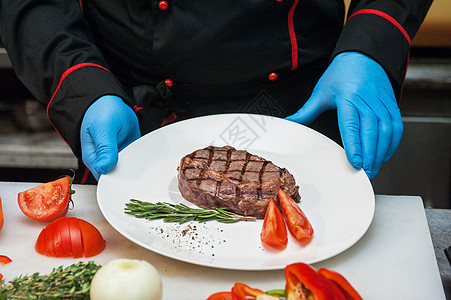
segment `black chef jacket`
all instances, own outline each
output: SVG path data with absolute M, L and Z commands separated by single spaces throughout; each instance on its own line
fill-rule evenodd
M 206 114 L 225 112 L 252 112 L 284 117 L 297 111 L 309 97 L 314 86 L 332 58 L 337 54 L 346 51 L 361 51 L 381 64 L 390 78 L 395 94 L 399 97 L 408 61 L 410 42 L 420 25 L 430 5 L 431 0 L 364 0 L 351 2 L 345 27 L 344 3 L 340 0 L 164 0 L 1 0 L 0 16 L 1 36 L 16 73 L 25 85 L 46 107 L 49 118 L 55 128 L 70 146 L 77 157 L 81 157 L 79 132 L 83 115 L 91 103 L 103 95 L 118 95 L 137 113 L 142 133 L 146 133 L 172 118 L 183 119 Z

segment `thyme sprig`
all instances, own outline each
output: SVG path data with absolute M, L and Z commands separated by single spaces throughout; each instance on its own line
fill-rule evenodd
M 256 221 L 255 217 L 244 216 L 238 215 L 224 208 L 210 209 L 205 207 L 191 208 L 181 203 L 177 204 L 162 202 L 152 203 L 130 198 L 130 202 L 126 204 L 125 213 L 135 216 L 137 218 L 143 218 L 150 220 L 163 219 L 164 222 L 173 222 L 181 224 L 190 221 L 207 222 L 205 221 L 215 220 L 222 223 L 232 223 L 240 221 Z
M 29 276 L 19 276 L 6 284 L 4 280 L 1 281 L 0 290 L 0 300 L 19 299 L 38 299 L 42 300 L 59 299 L 84 299 L 89 300 L 90 287 L 92 278 L 101 266 L 96 264 L 92 261 L 86 263 L 79 262 L 66 267 L 61 266 L 53 269 L 51 273 L 47 275 L 41 275 L 37 272 Z

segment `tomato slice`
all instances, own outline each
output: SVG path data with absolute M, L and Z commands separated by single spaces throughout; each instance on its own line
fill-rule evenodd
M 260 235 L 262 243 L 266 246 L 279 250 L 282 250 L 286 248 L 288 241 L 286 225 L 284 220 L 282 214 L 276 205 L 272 197 L 271 197 L 269 201 Z
M 67 176 L 51 182 L 45 183 L 25 191 L 18 193 L 18 204 L 23 213 L 34 220 L 45 222 L 50 222 L 58 218 L 66 215 L 69 207 L 70 196 L 72 192 L 70 187 L 71 181 L 71 177 Z
M 61 223 L 58 226 L 61 235 L 62 249 L 62 256 L 64 257 L 68 257 L 72 256 L 72 248 L 70 232 L 66 216 L 61 218 L 56 220 L 53 222 L 57 222 Z
M 45 251 L 46 247 L 45 238 L 46 232 L 45 227 L 40 233 L 35 244 L 35 251 L 39 253 L 40 254 L 45 255 Z
M 55 257 L 63 257 L 63 251 L 62 238 L 61 233 L 60 226 L 52 226 L 48 228 L 51 232 L 53 238 L 53 242 L 55 253 Z
M 309 241 L 313 237 L 314 231 L 309 221 L 304 213 L 299 206 L 289 195 L 279 188 L 278 192 L 278 196 L 280 204 L 282 209 L 282 213 L 284 217 L 287 224 L 288 229 L 295 239 L 302 242 Z
M 81 233 L 83 244 L 83 249 L 85 257 L 89 257 L 94 256 L 102 252 L 105 248 L 105 241 L 102 236 L 98 229 L 91 224 L 81 219 L 78 219 L 79 226 Z
M 72 249 L 72 256 L 75 258 L 79 258 L 83 256 L 83 246 L 82 237 L 79 224 L 77 218 L 67 218 L 68 225 L 69 229 L 71 245 Z
M 46 232 L 44 233 L 45 239 L 45 255 L 48 256 L 54 257 L 55 255 L 55 251 L 52 232 L 51 227 L 47 227 L 43 229 Z

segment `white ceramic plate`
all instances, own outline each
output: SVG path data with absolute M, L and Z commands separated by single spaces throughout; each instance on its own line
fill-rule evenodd
M 328 138 L 304 126 L 278 118 L 258 115 L 240 114 L 224 114 L 196 118 L 172 124 L 147 134 L 124 149 L 120 154 L 118 164 L 112 172 L 100 178 L 97 189 L 98 204 L 107 221 L 121 234 L 132 241 L 150 250 L 175 259 L 204 266 L 240 270 L 267 270 L 282 269 L 288 264 L 296 262 L 314 263 L 334 256 L 349 248 L 363 236 L 372 221 L 375 206 L 373 188 L 364 172 L 354 170 L 347 161 L 343 149 Z M 194 206 L 182 198 L 177 186 L 177 168 L 183 156 L 208 145 L 231 145 L 238 149 L 243 149 L 272 161 L 278 166 L 287 168 L 294 176 L 300 188 L 301 200 L 300 206 L 309 219 L 315 231 L 314 239 L 306 246 L 299 245 L 290 235 L 287 249 L 276 252 L 267 250 L 261 245 L 260 236 L 262 221 L 225 224 L 214 221 L 203 223 L 191 222 L 183 224 L 165 223 L 161 220 L 149 221 L 124 214 L 125 205 L 131 198 L 152 202 L 183 203 Z

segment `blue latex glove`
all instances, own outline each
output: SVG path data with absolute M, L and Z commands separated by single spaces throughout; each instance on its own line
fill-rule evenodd
M 369 178 L 374 177 L 384 162 L 388 161 L 395 152 L 401 140 L 403 129 L 403 125 L 400 113 L 389 78 L 383 68 L 373 60 L 361 53 L 347 52 L 336 56 L 316 85 L 310 98 L 299 111 L 286 119 L 306 125 L 310 123 L 326 110 L 337 109 L 339 127 L 347 159 L 355 169 L 363 168 Z
M 119 97 L 113 96 L 103 96 L 93 103 L 86 112 L 82 121 L 80 132 L 82 159 L 85 164 L 91 171 L 98 181 L 100 174 L 105 174 L 111 170 L 116 164 L 118 160 L 118 152 L 137 139 L 141 136 L 137 117 L 131 108 L 124 103 Z

